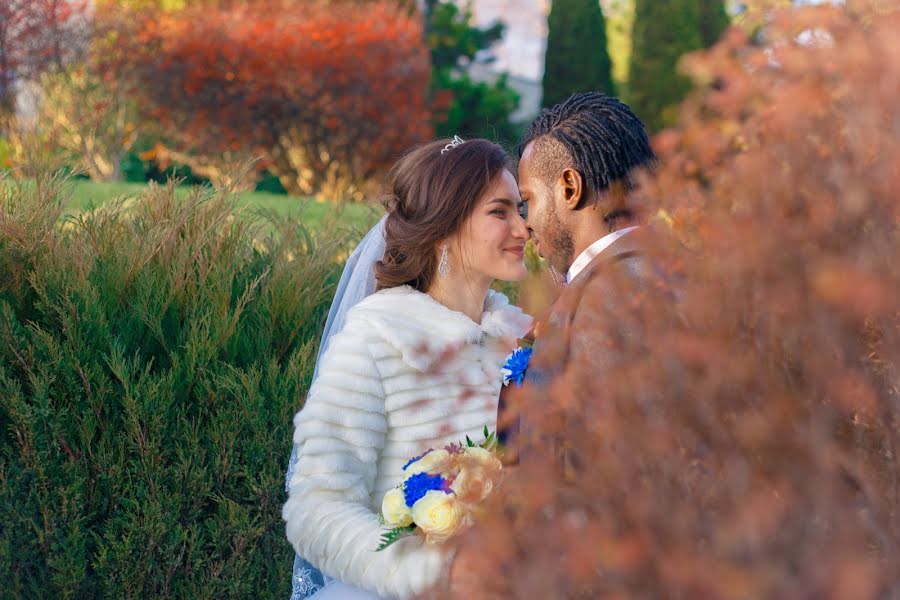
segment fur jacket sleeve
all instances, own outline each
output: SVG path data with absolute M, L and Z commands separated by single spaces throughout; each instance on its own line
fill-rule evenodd
M 445 559 L 437 547 L 425 547 L 419 538 L 408 538 L 380 552 L 374 550 L 383 529 L 368 499 L 374 483 L 378 455 L 383 447 L 387 427 L 384 408 L 384 395 L 379 375 L 365 339 L 354 338 L 352 327 L 333 338 L 314 391 L 295 419 L 295 441 L 302 444 L 302 451 L 284 513 L 287 523 L 287 537 L 298 552 L 328 575 L 350 585 L 373 591 L 384 597 L 409 598 L 419 593 L 436 580 L 443 570 Z

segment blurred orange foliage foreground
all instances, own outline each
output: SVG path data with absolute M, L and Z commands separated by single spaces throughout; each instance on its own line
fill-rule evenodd
M 894 3 L 853 2 L 848 10 L 821 8 L 774 13 L 762 43 L 752 43 L 736 28 L 707 54 L 691 57 L 685 65 L 702 89 L 684 108 L 680 128 L 663 133 L 655 142 L 662 164 L 640 193 L 660 244 L 651 258 L 667 287 L 594 300 L 596 335 L 617 352 L 614 368 L 601 375 L 589 365 L 573 364 L 546 390 L 524 388 L 519 402 L 543 424 L 538 439 L 564 438 L 574 470 L 561 474 L 554 456 L 541 456 L 512 467 L 490 517 L 463 537 L 457 555 L 471 581 L 459 598 L 686 598 L 759 599 L 844 598 L 858 600 L 900 597 L 900 373 L 900 267 L 900 17 Z

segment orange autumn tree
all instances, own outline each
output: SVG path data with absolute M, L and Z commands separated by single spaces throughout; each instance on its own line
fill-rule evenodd
M 123 60 L 128 46 L 122 44 L 120 39 L 127 16 L 108 0 L 93 0 L 89 24 L 82 33 L 80 53 L 70 55 L 61 65 L 42 74 L 39 80 L 39 98 L 33 114 L 23 120 L 32 123 L 29 131 L 53 149 L 51 154 L 62 164 L 78 165 L 93 181 L 120 181 L 123 176 L 121 168 L 125 158 L 137 141 L 140 132 L 135 99 L 137 90 Z M 23 167 L 35 158 L 28 145 L 19 145 L 16 162 Z
M 4 0 L 0 5 L 0 119 L 5 120 L 13 115 L 15 107 L 17 83 L 36 81 L 43 72 L 63 69 L 68 62 L 78 59 L 85 50 L 89 25 L 89 3 L 85 0 Z
M 160 125 L 166 143 L 159 153 L 187 163 L 200 173 L 222 181 L 235 164 L 258 156 L 289 192 L 335 198 L 364 192 L 366 184 L 385 169 L 405 147 L 431 136 L 426 95 L 429 75 L 429 57 L 419 20 L 390 1 L 362 3 L 279 4 L 277 9 L 270 3 L 188 10 L 145 17 L 134 39 L 133 71 L 139 77 L 149 116 Z

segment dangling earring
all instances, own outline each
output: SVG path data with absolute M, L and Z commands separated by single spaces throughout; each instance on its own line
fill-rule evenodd
M 438 268 L 439 275 L 444 278 L 448 276 L 450 270 L 449 261 L 448 250 L 448 246 L 446 243 L 442 245 L 442 251 Z

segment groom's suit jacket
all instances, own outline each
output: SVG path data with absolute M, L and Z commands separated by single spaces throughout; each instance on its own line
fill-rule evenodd
M 645 226 L 619 238 L 594 258 L 563 290 L 551 307 L 546 318 L 536 325 L 532 381 L 544 384 L 547 379 L 559 374 L 570 364 L 589 366 L 596 373 L 610 371 L 621 358 L 612 339 L 616 335 L 628 336 L 635 333 L 626 324 L 617 331 L 610 330 L 611 323 L 599 321 L 611 315 L 621 316 L 621 312 L 627 310 L 627 302 L 638 294 L 647 291 L 658 276 L 646 258 L 646 251 L 651 233 Z
M 511 408 L 519 414 L 518 424 L 507 434 L 511 445 L 522 458 L 534 450 L 533 445 L 540 445 L 538 452 L 552 451 L 559 454 L 567 471 L 573 466 L 567 462 L 565 433 L 548 437 L 538 432 L 548 429 L 548 419 L 562 419 L 566 421 L 580 418 L 577 412 L 563 415 L 547 409 L 548 403 L 559 401 L 558 394 L 549 388 L 555 379 L 569 370 L 575 372 L 574 383 L 580 375 L 594 384 L 616 378 L 616 371 L 643 341 L 639 319 L 628 318 L 631 304 L 650 294 L 657 299 L 668 290 L 665 279 L 645 256 L 654 233 L 647 227 L 642 227 L 620 238 L 595 257 L 562 291 L 543 318 L 539 318 L 534 330 L 534 350 L 523 389 L 505 388 L 501 401 L 501 411 Z M 567 422 L 557 423 L 555 428 L 564 432 L 568 426 Z M 591 397 L 591 393 L 582 389 L 575 392 Z

